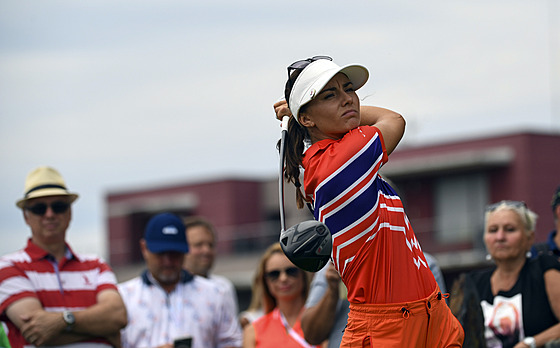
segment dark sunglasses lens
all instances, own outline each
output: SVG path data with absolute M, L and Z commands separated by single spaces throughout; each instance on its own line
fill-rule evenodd
M 266 278 L 267 278 L 273 281 L 277 280 L 282 272 L 285 272 L 287 276 L 294 277 L 295 277 L 299 274 L 300 270 L 296 267 L 291 267 L 284 270 L 274 270 L 267 273 L 266 274 Z
M 41 216 L 45 214 L 48 208 L 48 205 L 44 203 L 38 203 L 34 205 L 27 208 L 27 210 L 31 211 L 33 214 Z M 55 214 L 59 214 L 63 213 L 67 211 L 70 205 L 69 203 L 58 201 L 60 202 L 55 202 L 50 205 L 50 206 L 52 210 Z
M 52 209 L 54 213 L 59 214 L 63 213 L 67 211 L 70 205 L 68 203 L 64 202 L 55 202 L 51 205 L 51 209 Z
M 318 60 L 324 59 L 327 60 L 332 61 L 332 58 L 327 56 L 315 56 L 313 57 L 308 59 L 297 61 L 291 64 L 288 68 L 288 70 L 304 69 L 309 64 Z
M 38 215 L 43 215 L 45 214 L 47 209 L 47 205 L 44 203 L 40 203 L 36 204 L 27 208 L 27 210 L 31 211 L 33 214 Z
M 295 62 L 291 64 L 288 68 L 289 70 L 302 69 L 306 67 L 306 66 L 310 64 L 310 61 L 308 60 L 301 60 L 296 62 Z
M 278 279 L 280 275 L 280 271 L 276 270 L 272 271 L 269 272 L 265 274 L 268 279 L 275 281 L 274 280 Z
M 295 267 L 289 267 L 291 268 L 287 268 L 285 271 L 288 276 L 295 277 L 299 274 L 299 269 Z

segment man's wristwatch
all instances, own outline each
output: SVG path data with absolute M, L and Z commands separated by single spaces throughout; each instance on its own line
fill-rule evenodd
M 75 317 L 73 313 L 69 311 L 63 311 L 62 315 L 64 320 L 66 324 L 67 325 L 65 330 L 67 331 L 71 331 L 75 322 Z
M 523 343 L 527 345 L 531 348 L 537 348 L 536 341 L 534 337 L 527 337 L 523 339 Z

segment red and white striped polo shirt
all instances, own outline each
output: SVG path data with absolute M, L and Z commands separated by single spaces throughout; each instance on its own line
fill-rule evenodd
M 67 244 L 66 256 L 58 263 L 52 256 L 29 240 L 26 248 L 17 252 L 0 257 L 0 312 L 9 330 L 8 335 L 12 347 L 22 347 L 27 344 L 17 327 L 6 317 L 5 312 L 9 305 L 18 300 L 28 297 L 34 297 L 38 299 L 46 311 L 61 312 L 65 310 L 76 311 L 82 310 L 97 303 L 97 294 L 103 290 L 108 289 L 117 290 L 116 283 L 116 278 L 110 267 L 100 259 L 94 256 L 76 255 Z M 105 343 L 109 346 L 107 341 L 102 338 L 87 340 L 87 342 Z

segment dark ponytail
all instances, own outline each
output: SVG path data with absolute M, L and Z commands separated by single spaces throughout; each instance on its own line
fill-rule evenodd
M 300 166 L 302 165 L 302 161 L 304 148 L 304 140 L 308 135 L 307 129 L 299 124 L 295 119 L 293 115 L 289 120 L 288 125 L 288 130 L 285 142 L 285 150 L 286 154 L 285 161 L 285 167 L 284 176 L 286 181 L 294 184 L 296 188 L 296 201 L 298 209 L 302 209 L 304 207 L 305 199 L 301 189 L 300 176 Z M 285 96 L 289 104 L 289 98 L 294 82 L 302 71 L 300 70 L 294 70 L 285 85 Z M 304 112 L 305 108 L 305 104 L 300 110 L 300 112 Z M 280 144 L 280 140 L 276 146 L 279 150 Z
M 291 117 L 288 124 L 288 132 L 285 141 L 285 150 L 286 154 L 285 161 L 285 167 L 284 176 L 286 181 L 294 184 L 296 188 L 296 201 L 298 209 L 303 209 L 305 201 L 301 188 L 300 177 L 300 167 L 302 164 L 304 145 L 304 140 L 307 135 L 307 130 L 296 122 L 294 118 Z

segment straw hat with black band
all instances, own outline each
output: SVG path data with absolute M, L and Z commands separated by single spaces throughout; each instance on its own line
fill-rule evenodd
M 69 197 L 70 203 L 74 202 L 79 196 L 75 193 L 69 192 L 66 187 L 64 180 L 60 173 L 54 168 L 46 166 L 42 166 L 35 169 L 29 173 L 26 179 L 24 189 L 24 197 L 16 202 L 16 205 L 23 210 L 27 201 L 35 198 L 51 196 L 65 196 Z

